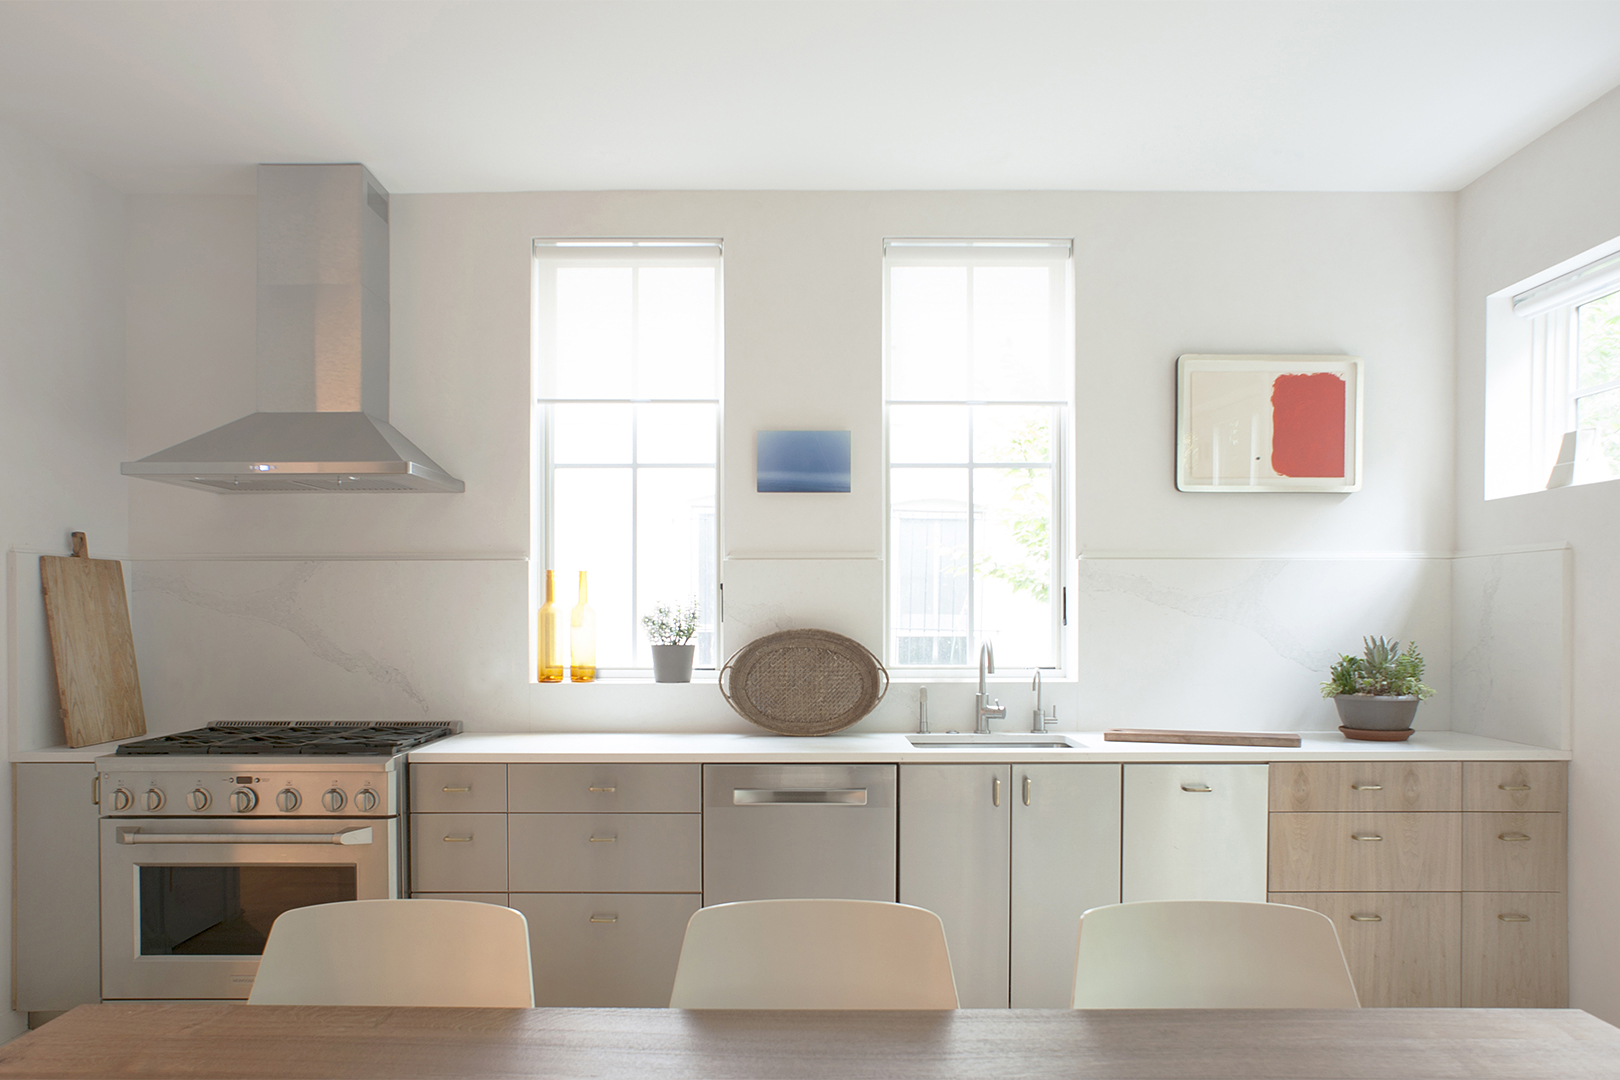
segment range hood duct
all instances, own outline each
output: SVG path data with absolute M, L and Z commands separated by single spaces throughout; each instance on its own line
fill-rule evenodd
M 389 424 L 389 274 L 388 193 L 362 165 L 259 165 L 258 170 L 257 289 L 257 412 L 122 467 L 122 474 L 213 492 L 242 493 L 464 491 L 464 486 Z

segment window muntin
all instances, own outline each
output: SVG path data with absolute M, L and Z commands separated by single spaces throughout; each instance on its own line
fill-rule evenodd
M 974 663 L 981 642 L 991 640 L 1001 667 L 1054 667 L 1061 663 L 1063 534 L 1062 467 L 1072 373 L 1069 243 L 1065 242 L 890 242 L 885 249 L 885 353 L 889 534 L 888 659 L 898 666 L 947 667 Z
M 1589 432 L 1596 444 L 1587 451 L 1587 465 L 1597 479 L 1620 477 L 1620 290 L 1579 305 L 1574 308 L 1575 347 L 1572 358 L 1573 386 L 1566 410 L 1571 430 Z
M 602 675 L 644 671 L 652 661 L 640 619 L 660 603 L 678 604 L 696 598 L 699 614 L 695 666 L 714 667 L 718 650 L 718 459 L 721 345 L 721 267 L 719 243 L 662 241 L 536 242 L 534 264 L 535 422 L 539 480 L 535 529 L 537 563 L 557 570 L 558 605 L 572 607 L 579 569 L 589 572 L 590 603 L 597 613 L 597 660 Z M 537 573 L 537 607 L 544 579 Z

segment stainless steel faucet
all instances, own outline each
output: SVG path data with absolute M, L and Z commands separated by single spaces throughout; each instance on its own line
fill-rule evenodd
M 976 734 L 991 734 L 990 720 L 1006 717 L 1006 708 L 997 700 L 990 699 L 987 694 L 986 675 L 995 672 L 993 649 L 991 643 L 987 641 L 982 646 L 979 660 L 978 691 L 975 698 Z
M 1044 713 L 1042 707 L 1042 694 L 1041 671 L 1037 668 L 1034 673 L 1031 687 L 1035 694 L 1035 698 L 1031 731 L 1035 733 L 1044 733 L 1048 730 L 1050 725 L 1056 722 L 1056 706 L 1053 706 L 1050 715 Z
M 930 730 L 928 720 L 928 691 L 926 686 L 918 688 L 918 734 L 928 734 Z

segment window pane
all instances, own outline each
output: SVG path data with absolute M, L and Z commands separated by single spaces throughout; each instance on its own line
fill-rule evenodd
M 968 490 L 966 469 L 892 469 L 890 477 L 891 537 L 890 599 L 893 654 L 900 664 L 966 664 L 969 658 Z
M 1581 483 L 1620 476 L 1620 388 L 1577 399 L 1577 429 L 1592 433 L 1581 438 L 1595 437 L 1597 445 L 1590 450 L 1583 448 L 1582 461 L 1577 467 Z
M 974 270 L 973 339 L 973 386 L 971 398 L 991 400 L 1052 400 L 1057 398 L 1052 336 L 1056 327 L 1053 308 L 1052 267 L 979 267 Z
M 961 405 L 895 405 L 889 409 L 889 442 L 891 463 L 967 464 L 968 459 L 968 407 Z
M 976 469 L 974 477 L 975 527 L 974 545 L 980 627 L 994 644 L 998 663 L 1010 667 L 1050 666 L 1054 663 L 1051 621 L 1052 546 L 1051 471 L 1047 468 L 1030 469 Z
M 632 396 L 632 272 L 629 268 L 563 267 L 556 270 L 556 352 L 551 374 L 555 397 L 620 398 Z
M 695 464 L 716 462 L 717 406 L 710 404 L 676 405 L 637 405 L 637 460 L 642 463 Z
M 637 666 L 651 666 L 651 656 L 640 620 L 661 602 L 673 606 L 685 604 L 695 597 L 699 602 L 699 633 L 693 640 L 695 666 L 714 667 L 714 612 L 708 607 L 715 592 L 716 527 L 715 516 L 716 471 L 712 468 L 686 469 L 641 469 L 638 476 L 636 645 L 638 652 Z
M 1019 462 L 1047 462 L 1051 460 L 1051 433 L 1054 411 L 1051 407 L 974 406 L 974 461 L 988 463 Z
M 631 422 L 633 405 L 553 404 L 551 410 L 553 460 L 560 464 L 629 464 L 631 460 Z
M 1620 291 L 1582 305 L 1577 310 L 1579 321 L 1579 342 L 1578 387 L 1582 388 L 1600 385 L 1620 378 Z
M 716 271 L 709 267 L 651 267 L 638 270 L 637 325 L 639 355 L 637 397 L 660 399 L 717 398 L 717 336 L 715 298 Z
M 888 325 L 889 398 L 897 400 L 965 400 L 968 396 L 968 368 L 967 269 L 963 267 L 892 267 L 889 274 Z
M 551 524 L 559 603 L 572 608 L 580 569 L 588 572 L 589 601 L 597 616 L 597 661 L 599 667 L 629 667 L 635 664 L 635 641 L 632 635 L 632 505 L 630 469 L 585 469 L 559 467 L 553 471 L 553 519 Z

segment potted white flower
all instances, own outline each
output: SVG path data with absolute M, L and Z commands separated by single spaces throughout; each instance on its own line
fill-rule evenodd
M 1435 692 L 1421 682 L 1425 662 L 1413 641 L 1403 651 L 1399 642 L 1380 638 L 1364 638 L 1364 653 L 1360 656 L 1344 655 L 1330 668 L 1330 679 L 1322 685 L 1322 696 L 1333 698 L 1341 720 L 1341 730 L 1348 738 L 1399 741 L 1410 737 L 1413 718 L 1420 702 Z
M 642 620 L 651 644 L 655 682 L 664 683 L 685 683 L 691 681 L 694 647 L 690 642 L 697 629 L 697 604 L 695 597 L 687 603 L 673 607 L 663 603 L 658 604 L 651 615 L 644 616 Z

